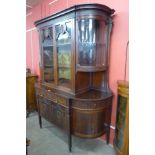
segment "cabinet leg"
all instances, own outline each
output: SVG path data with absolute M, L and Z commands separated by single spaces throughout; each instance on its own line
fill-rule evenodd
M 107 127 L 106 138 L 106 143 L 109 144 L 110 132 L 110 127 Z
M 28 118 L 30 113 L 31 112 L 26 111 L 26 118 Z
M 26 155 L 28 155 L 28 149 L 26 145 Z
M 69 152 L 71 152 L 72 144 L 72 137 L 70 133 L 68 136 L 68 140 Z
M 39 123 L 41 129 L 42 127 L 42 119 L 40 115 L 39 116 Z

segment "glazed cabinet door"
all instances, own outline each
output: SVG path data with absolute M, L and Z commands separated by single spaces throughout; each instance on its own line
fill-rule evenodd
M 77 42 L 76 43 L 76 50 L 77 54 L 76 56 L 77 66 L 76 64 L 77 71 L 103 71 L 106 69 L 107 65 L 106 58 L 107 60 L 107 44 L 108 26 L 104 18 L 99 16 L 78 16 L 76 22 L 76 29 L 77 33 L 76 38 Z
M 62 86 L 66 88 L 72 89 L 73 77 L 73 66 L 74 60 L 73 55 L 74 55 L 73 51 L 74 45 L 74 38 L 73 31 L 74 23 L 73 19 L 69 20 L 68 20 L 55 24 L 55 37 L 56 51 L 57 65 L 56 63 L 57 71 L 57 85 L 61 87 Z
M 42 74 L 42 80 L 45 82 L 54 84 L 54 60 L 53 56 L 54 57 L 53 40 L 53 28 L 52 26 L 48 26 L 48 27 L 41 28 L 40 31 L 40 41 L 41 49 L 40 66 Z

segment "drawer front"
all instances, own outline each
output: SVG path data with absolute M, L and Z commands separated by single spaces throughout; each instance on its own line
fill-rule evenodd
M 38 89 L 37 87 L 36 92 L 37 96 L 38 95 L 46 98 L 53 101 L 54 102 L 56 102 L 56 94 L 50 90 L 46 89 L 48 90 L 44 89 Z
M 61 96 L 57 96 L 57 103 L 63 106 L 67 107 L 68 106 L 67 101 L 67 99 Z
M 88 109 L 88 110 L 91 109 L 89 110 L 94 109 L 98 109 L 102 108 L 102 109 L 107 107 L 111 105 L 112 103 L 112 98 L 110 98 L 100 101 L 81 101 L 73 100 L 72 105 L 73 108 Z
M 50 90 L 45 90 L 44 96 L 49 99 L 55 102 L 56 102 L 56 94 Z

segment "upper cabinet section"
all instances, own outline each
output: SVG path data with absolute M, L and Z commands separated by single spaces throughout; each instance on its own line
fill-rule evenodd
M 83 79 L 82 75 L 83 76 L 88 78 L 89 72 L 96 72 L 106 71 L 108 67 L 108 53 L 109 49 L 110 35 L 112 24 L 112 17 L 111 17 L 114 12 L 114 10 L 104 5 L 96 4 L 84 4 L 80 5 L 77 5 L 35 22 L 35 24 L 40 33 L 40 40 L 41 50 L 40 49 L 41 60 L 40 58 L 42 81 L 49 84 L 59 89 L 70 91 L 75 93 L 76 89 L 77 72 L 88 72 L 88 73 L 79 73 L 79 78 Z M 82 89 L 86 89 L 92 87 L 85 85 Z M 92 82 L 85 82 L 88 83 L 94 83 Z

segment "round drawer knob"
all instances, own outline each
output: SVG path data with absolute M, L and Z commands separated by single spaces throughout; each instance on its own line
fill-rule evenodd
M 51 92 L 51 90 L 48 90 L 48 92 Z

